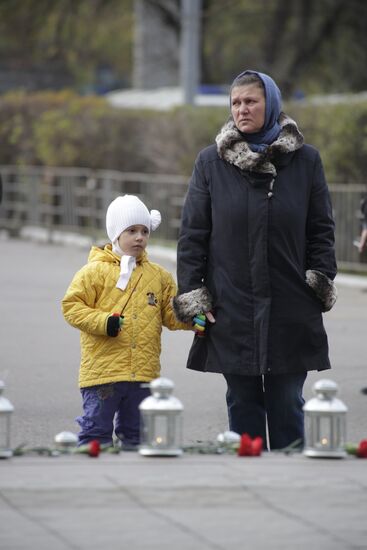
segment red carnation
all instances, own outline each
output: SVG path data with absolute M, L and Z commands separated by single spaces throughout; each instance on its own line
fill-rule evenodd
M 361 440 L 358 446 L 356 453 L 357 457 L 362 458 L 367 458 L 367 439 L 363 439 L 365 440 Z
M 239 448 L 238 449 L 238 456 L 252 456 L 252 441 L 250 436 L 246 433 L 245 433 L 241 435 L 240 444 Z
M 240 445 L 238 451 L 238 456 L 260 456 L 262 451 L 263 441 L 261 437 L 255 437 L 253 440 L 247 433 L 241 434 Z
M 263 446 L 263 439 L 260 437 L 256 437 L 252 442 L 252 446 L 253 456 L 260 456 L 262 452 Z
M 88 447 L 88 453 L 90 457 L 98 457 L 100 453 L 100 444 L 98 440 L 93 440 L 89 442 Z

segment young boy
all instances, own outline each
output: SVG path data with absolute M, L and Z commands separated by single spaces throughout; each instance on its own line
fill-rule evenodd
M 81 359 L 79 382 L 83 403 L 84 415 L 76 419 L 80 426 L 79 445 L 85 444 L 96 438 L 102 444 L 112 444 L 113 430 L 122 443 L 124 449 L 134 449 L 139 443 L 140 427 L 139 404 L 151 391 L 143 385 L 159 376 L 162 325 L 172 330 L 193 328 L 191 324 L 186 324 L 176 321 L 171 304 L 172 297 L 176 295 L 176 286 L 172 277 L 163 267 L 149 261 L 145 251 L 151 230 L 155 230 L 161 222 L 160 213 L 156 210 L 149 211 L 140 199 L 133 195 L 118 196 L 108 207 L 106 218 L 107 233 L 111 243 L 101 248 L 93 246 L 89 255 L 88 262 L 74 277 L 62 301 L 63 314 L 68 323 L 81 331 Z

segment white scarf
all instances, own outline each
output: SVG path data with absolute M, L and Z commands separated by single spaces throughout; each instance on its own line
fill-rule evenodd
M 125 255 L 119 246 L 117 242 L 114 242 L 112 248 L 113 252 L 121 256 L 120 265 L 120 275 L 116 285 L 116 287 L 120 289 L 124 291 L 127 286 L 130 279 L 132 273 L 136 266 L 136 258 L 133 256 Z

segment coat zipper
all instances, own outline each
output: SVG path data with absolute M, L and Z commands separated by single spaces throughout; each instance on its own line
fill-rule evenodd
M 269 191 L 267 195 L 269 199 L 273 196 L 273 188 L 275 179 L 273 178 L 270 182 L 269 187 Z

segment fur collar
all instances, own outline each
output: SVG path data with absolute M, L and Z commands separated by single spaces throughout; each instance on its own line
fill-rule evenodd
M 232 116 L 222 128 L 216 139 L 218 155 L 221 159 L 233 164 L 242 170 L 266 173 L 276 176 L 276 169 L 270 160 L 274 152 L 289 153 L 298 150 L 303 144 L 304 140 L 302 135 L 298 129 L 296 122 L 282 112 L 279 119 L 281 131 L 277 139 L 270 145 L 265 153 L 260 153 L 252 151 L 235 125 Z

